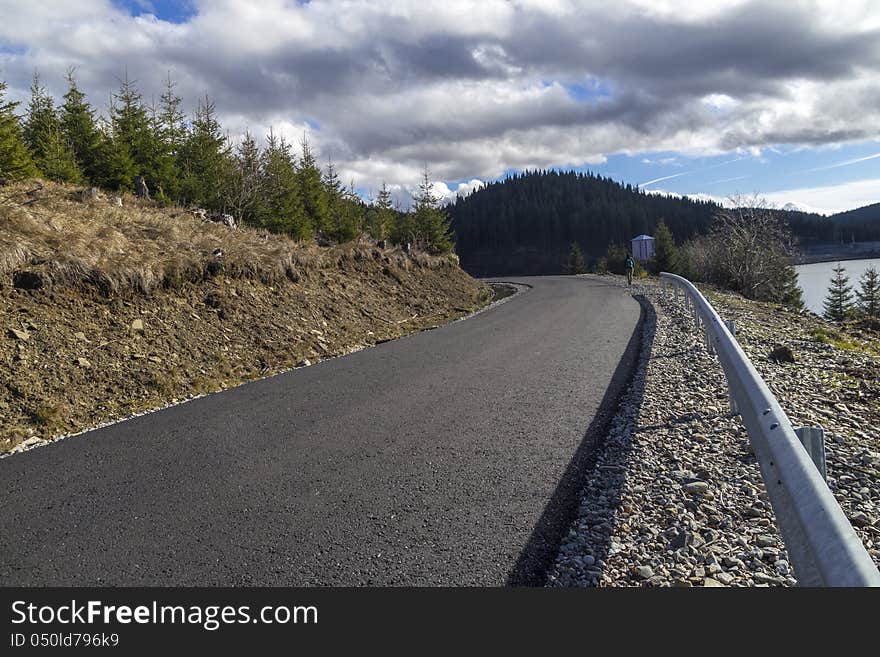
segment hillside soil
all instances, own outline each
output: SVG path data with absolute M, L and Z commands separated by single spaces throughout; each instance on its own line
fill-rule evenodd
M 185 212 L 146 207 L 117 207 L 113 201 L 80 202 L 74 190 L 45 184 L 37 203 L 6 198 L 0 205 L 0 453 L 20 449 L 195 396 L 348 353 L 459 318 L 485 305 L 492 293 L 489 287 L 471 278 L 458 267 L 456 256 L 434 256 L 361 242 L 333 247 L 299 244 L 282 237 L 200 222 Z

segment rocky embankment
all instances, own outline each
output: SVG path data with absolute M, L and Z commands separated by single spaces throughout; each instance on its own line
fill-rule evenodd
M 27 448 L 41 442 L 299 366 L 307 365 L 462 317 L 487 303 L 491 290 L 459 269 L 455 256 L 436 256 L 381 247 L 366 241 L 334 247 L 299 244 L 284 237 L 209 223 L 180 210 L 150 207 L 127 197 L 124 206 L 83 197 L 73 189 L 47 184 L 34 191 L 24 185 L 5 189 L 0 217 L 0 453 Z
M 717 361 L 707 353 L 689 315 L 661 294 L 658 283 L 644 282 L 632 287 L 647 309 L 642 351 L 637 370 L 582 490 L 579 510 L 548 577 L 548 586 L 792 586 L 796 584 L 746 431 L 729 413 L 725 380 Z M 709 291 L 707 296 L 724 319 L 734 319 L 739 341 L 796 426 L 821 424 L 826 430 L 828 484 L 875 561 L 880 564 L 880 418 L 880 353 L 876 339 L 839 332 L 817 317 L 768 304 L 751 302 L 731 294 Z

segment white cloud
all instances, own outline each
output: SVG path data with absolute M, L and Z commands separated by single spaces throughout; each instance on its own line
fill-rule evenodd
M 880 200 L 878 193 L 880 189 L 880 179 L 866 179 L 857 181 L 824 186 L 796 188 L 766 192 L 760 191 L 749 192 L 747 196 L 755 195 L 768 203 L 770 207 L 784 208 L 788 205 L 793 206 L 802 211 L 828 215 L 876 203 Z M 685 196 L 697 200 L 711 201 L 726 207 L 731 205 L 731 198 L 703 193 L 692 193 L 682 194 L 660 189 L 644 190 L 648 193 L 678 197 Z
M 177 25 L 146 15 L 134 19 L 108 0 L 69 0 L 55 3 L 0 0 L 0 77 L 8 80 L 13 99 L 24 99 L 35 66 L 56 98 L 64 92 L 64 71 L 72 65 L 94 105 L 103 109 L 125 68 L 148 99 L 158 97 L 166 71 L 171 71 L 190 110 L 200 95 L 210 92 L 225 126 L 235 135 L 248 128 L 259 135 L 271 127 L 295 143 L 305 131 L 323 154 L 331 156 L 345 179 L 373 191 L 384 181 L 403 190 L 416 186 L 425 162 L 451 195 L 460 191 L 447 181 L 492 179 L 511 169 L 604 164 L 609 154 L 671 152 L 688 156 L 751 152 L 755 156 L 776 144 L 830 145 L 880 136 L 880 40 L 872 30 L 880 29 L 880 7 L 874 2 L 727 0 L 696 3 L 683 0 L 622 0 L 611 13 L 601 0 L 459 0 L 448 2 L 337 0 L 296 4 L 283 0 L 201 0 L 191 21 Z M 596 95 L 578 99 L 570 90 L 587 79 Z
M 867 179 L 840 184 L 807 188 L 799 188 L 769 192 L 760 195 L 781 208 L 788 203 L 793 203 L 800 207 L 808 207 L 821 214 L 831 214 L 872 204 L 880 201 L 878 194 L 880 190 L 880 179 Z

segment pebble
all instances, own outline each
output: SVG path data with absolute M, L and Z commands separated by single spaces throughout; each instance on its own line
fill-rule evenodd
M 688 483 L 683 486 L 684 490 L 692 494 L 696 495 L 700 495 L 705 494 L 708 490 L 708 483 L 704 482 L 697 481 Z
M 730 573 L 722 572 L 716 575 L 715 577 L 717 581 L 726 586 L 733 584 L 736 579 L 734 575 Z
M 640 566 L 635 569 L 635 573 L 639 578 L 644 579 L 649 579 L 653 577 L 654 573 L 653 569 L 649 566 Z
M 756 545 L 761 548 L 772 547 L 776 545 L 776 541 L 774 537 L 769 535 L 759 535 L 756 539 Z
M 849 519 L 854 526 L 859 527 L 867 527 L 872 525 L 873 521 L 863 512 L 856 512 L 851 515 Z
M 692 317 L 660 292 L 659 285 L 649 282 L 632 286 L 633 294 L 642 294 L 654 310 L 645 320 L 643 346 L 633 379 L 597 453 L 597 466 L 583 480 L 578 513 L 548 575 L 549 586 L 632 586 L 638 582 L 656 586 L 792 586 L 796 583 L 748 436 L 741 422 L 726 413 L 727 389 L 717 359 L 706 354 L 702 334 L 694 330 Z M 809 337 L 810 326 L 823 325 L 820 320 L 789 313 L 778 313 L 730 294 L 709 292 L 710 300 L 723 318 L 736 321 L 738 341 L 796 426 L 822 425 L 826 431 L 826 455 L 829 486 L 875 561 L 880 562 L 880 435 L 864 427 L 880 426 L 880 410 L 871 406 L 880 369 L 880 359 L 860 351 L 843 351 Z M 797 354 L 797 363 L 781 366 L 766 357 L 782 336 Z
M 23 342 L 29 341 L 30 335 L 27 330 L 11 328 L 7 331 L 9 336 Z

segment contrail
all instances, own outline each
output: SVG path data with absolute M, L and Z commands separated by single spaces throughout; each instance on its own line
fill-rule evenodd
M 736 158 L 705 167 L 705 170 L 713 169 L 729 164 L 737 162 L 748 158 L 746 157 L 738 157 Z
M 827 170 L 837 168 L 854 164 L 878 158 L 880 158 L 880 153 L 876 153 L 871 155 L 844 161 L 829 165 L 804 170 L 794 173 L 813 172 Z
M 739 157 L 725 161 L 704 167 L 697 170 L 693 170 L 670 175 L 651 180 L 640 184 L 639 187 L 645 187 L 652 184 L 675 178 L 691 174 L 700 171 L 704 171 L 724 166 L 745 159 L 745 157 Z M 730 180 L 736 180 L 740 178 L 734 178 Z M 707 183 L 711 185 L 716 183 Z M 715 181 L 718 182 L 726 182 L 724 181 Z
M 679 177 L 693 173 L 693 171 L 684 172 L 662 177 L 645 182 L 638 185 L 640 187 L 644 187 L 652 184 L 671 179 Z
M 746 175 L 717 180 L 706 183 L 704 184 L 708 185 L 712 185 L 741 180 L 752 177 L 750 174 Z

